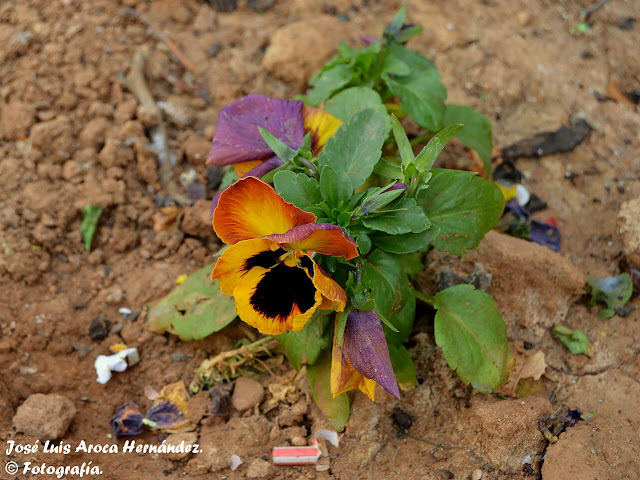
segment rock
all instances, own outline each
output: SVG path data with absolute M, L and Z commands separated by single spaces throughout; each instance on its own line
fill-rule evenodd
M 32 106 L 18 100 L 14 100 L 0 106 L 0 135 L 9 140 L 18 140 L 24 138 L 28 133 L 29 128 L 33 123 L 35 119 L 35 112 Z
M 202 199 L 197 201 L 194 205 L 185 208 L 181 226 L 182 231 L 187 234 L 192 236 L 205 238 L 213 236 L 213 230 L 211 224 L 210 209 L 211 211 L 211 200 Z
M 308 406 L 305 400 L 300 400 L 295 404 L 290 407 L 281 407 L 282 413 L 277 417 L 278 419 L 277 423 L 281 427 L 287 427 L 296 424 L 302 423 L 304 416 L 308 410 Z
M 428 267 L 419 277 L 419 286 L 431 294 L 436 294 L 441 273 L 444 269 L 457 270 L 463 276 L 472 274 L 477 263 L 492 275 L 491 285 L 487 291 L 496 301 L 509 330 L 510 336 L 514 335 L 514 330 L 521 329 L 521 339 L 536 343 L 553 324 L 564 321 L 570 306 L 577 297 L 583 293 L 586 280 L 584 273 L 576 267 L 565 257 L 537 244 L 492 231 L 485 236 L 478 248 L 459 258 L 436 251 L 429 252 Z
M 597 416 L 588 422 L 582 422 L 570 428 L 559 436 L 559 441 L 554 444 L 550 444 L 547 450 L 541 473 L 544 480 L 594 480 L 614 478 L 640 478 L 640 460 L 637 454 L 640 449 L 640 437 L 637 433 L 638 425 L 633 426 L 627 419 L 617 418 L 602 418 Z
M 69 158 L 73 152 L 73 131 L 71 121 L 66 117 L 60 116 L 52 120 L 35 124 L 32 129 L 30 137 L 32 146 L 40 151 L 49 159 L 63 161 Z
M 103 339 L 107 337 L 109 333 L 111 326 L 111 322 L 103 315 L 99 315 L 92 319 L 89 330 L 90 338 L 95 341 Z
M 259 382 L 253 379 L 244 377 L 241 377 L 236 380 L 234 389 L 231 400 L 232 406 L 238 411 L 244 411 L 252 408 L 260 403 L 264 398 L 264 388 Z
M 79 137 L 82 144 L 86 147 L 92 147 L 96 149 L 100 148 L 104 144 L 106 132 L 110 126 L 110 122 L 106 118 L 100 117 L 96 117 L 88 122 L 82 130 Z
M 640 267 L 640 197 L 623 203 L 618 214 L 618 222 L 619 232 L 622 238 L 625 254 L 629 263 L 633 267 Z
M 296 21 L 279 28 L 272 36 L 261 65 L 262 69 L 285 81 L 293 83 L 295 88 L 301 88 L 305 86 L 309 78 L 318 71 L 320 67 L 330 59 L 336 52 L 338 44 L 343 40 L 349 39 L 350 34 L 347 25 L 334 17 L 320 15 L 315 18 Z M 318 42 L 319 38 L 330 39 L 325 42 Z M 307 53 L 313 51 L 313 56 Z
M 134 154 L 133 149 L 123 146 L 119 140 L 111 138 L 107 138 L 98 156 L 100 162 L 106 169 L 116 166 L 124 167 L 131 164 L 134 158 Z
M 188 457 L 191 453 L 187 451 L 187 447 L 192 446 L 198 441 L 198 434 L 195 432 L 183 432 L 171 434 L 165 440 L 167 446 L 173 446 L 182 451 L 165 455 L 171 460 L 182 460 Z
M 211 402 L 211 397 L 208 391 L 201 391 L 189 399 L 188 403 L 187 412 L 187 417 L 193 424 L 198 425 L 209 409 Z
M 219 471 L 228 468 L 231 455 L 235 454 L 240 455 L 244 458 L 254 458 L 265 454 L 265 447 L 269 442 L 269 431 L 273 425 L 263 415 L 247 418 L 233 418 L 223 425 L 203 425 L 200 433 L 199 444 L 202 452 L 192 457 L 186 465 L 185 470 L 188 474 L 193 475 Z
M 249 478 L 262 478 L 271 477 L 272 465 L 267 461 L 260 458 L 255 459 L 249 464 L 246 475 Z
M 160 118 L 157 111 L 146 105 L 139 105 L 137 108 L 136 118 L 146 127 L 154 127 L 160 124 Z
M 18 407 L 16 414 L 13 418 L 12 423 L 16 430 L 35 437 L 41 440 L 55 440 L 61 438 L 67 430 L 76 413 L 76 410 L 72 401 L 67 398 L 57 394 L 48 394 L 48 395 L 37 393 L 29 396 L 24 403 Z
M 546 444 L 546 440 L 539 429 L 539 422 L 540 418 L 551 413 L 552 407 L 549 401 L 541 396 L 532 396 L 524 399 L 500 400 L 490 397 L 474 397 L 473 406 L 467 411 L 471 428 L 475 428 L 484 455 L 495 465 L 506 471 L 519 474 L 523 459 L 527 456 L 542 452 Z
M 190 163 L 195 166 L 202 165 L 207 158 L 211 142 L 204 137 L 197 134 L 193 133 L 188 135 L 182 144 L 186 156 L 189 162 Z

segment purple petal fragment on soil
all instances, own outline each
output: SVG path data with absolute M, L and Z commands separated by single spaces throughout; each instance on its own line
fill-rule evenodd
M 139 411 L 137 406 L 132 403 L 125 403 L 118 408 L 112 417 L 109 422 L 115 437 L 118 438 L 124 436 L 134 436 L 142 433 L 143 425 L 143 415 Z
M 344 347 L 353 367 L 365 377 L 373 380 L 380 385 L 389 393 L 399 399 L 400 395 L 398 384 L 391 363 L 387 342 L 380 318 L 374 310 L 368 311 L 352 310 L 348 317 L 344 335 Z
M 174 403 L 164 400 L 151 406 L 147 413 L 147 419 L 156 423 L 158 429 L 169 429 L 183 423 L 187 420 L 183 412 Z
M 298 149 L 304 139 L 304 125 L 301 111 L 304 102 L 274 98 L 263 95 L 252 94 L 242 98 L 222 109 L 219 115 L 218 123 L 209 154 L 207 163 L 222 166 L 245 161 L 267 159 L 274 155 L 263 139 L 257 127 L 262 127 L 293 149 Z
M 551 224 L 535 220 L 531 220 L 531 240 L 534 242 L 547 247 L 555 251 L 560 250 L 560 232 L 558 228 Z

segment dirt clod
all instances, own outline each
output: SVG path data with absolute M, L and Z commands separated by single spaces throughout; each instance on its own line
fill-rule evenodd
M 253 379 L 245 377 L 241 377 L 236 380 L 234 390 L 231 398 L 231 402 L 234 409 L 240 411 L 245 411 L 257 405 L 263 400 L 265 395 L 263 386 L 257 381 Z
M 76 409 L 72 402 L 67 398 L 57 394 L 33 394 L 28 397 L 26 401 L 19 406 L 12 422 L 16 430 L 35 437 L 42 440 L 55 440 L 61 438 L 67 430 L 76 413 Z
M 618 226 L 627 259 L 630 265 L 634 267 L 640 267 L 640 197 L 633 200 L 629 200 L 621 205 L 618 215 Z

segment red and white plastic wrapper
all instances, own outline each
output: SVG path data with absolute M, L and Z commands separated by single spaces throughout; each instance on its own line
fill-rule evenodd
M 274 447 L 272 452 L 274 465 L 316 465 L 319 459 L 322 454 L 322 450 L 318 444 L 318 439 L 322 439 L 326 440 L 336 447 L 339 446 L 338 434 L 334 431 L 326 430 L 319 430 L 314 436 L 310 446 Z

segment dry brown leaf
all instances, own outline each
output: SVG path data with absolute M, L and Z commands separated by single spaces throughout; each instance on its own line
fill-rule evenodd
M 521 341 L 511 342 L 511 349 L 515 355 L 515 366 L 507 382 L 498 389 L 497 393 L 508 396 L 516 396 L 516 389 L 520 380 L 527 378 L 531 378 L 538 381 L 545 372 L 547 365 L 545 361 L 545 354 L 541 350 L 535 351 L 525 349 Z

